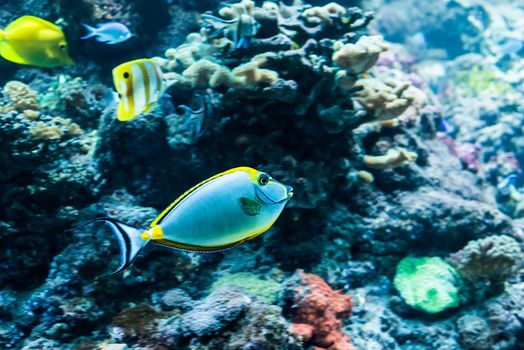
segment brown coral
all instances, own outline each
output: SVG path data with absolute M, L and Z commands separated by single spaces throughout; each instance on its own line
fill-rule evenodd
M 403 148 L 397 148 L 393 149 L 390 149 L 385 155 L 379 156 L 364 155 L 363 161 L 366 166 L 370 168 L 377 169 L 383 169 L 394 168 L 405 165 L 414 161 L 417 159 L 417 154 L 409 151 Z
M 333 18 L 337 18 L 342 16 L 346 14 L 346 9 L 342 6 L 334 2 L 332 2 L 320 7 L 313 7 L 304 11 L 303 15 L 306 19 L 306 21 L 312 24 L 320 24 L 329 25 L 333 24 Z
M 7 96 L 12 103 L 16 110 L 20 112 L 24 112 L 26 110 L 39 111 L 38 93 L 27 85 L 19 81 L 9 81 L 4 87 L 4 91 Z
M 207 59 L 202 59 L 196 62 L 179 75 L 175 73 L 167 73 L 166 77 L 180 81 L 181 86 L 189 86 L 195 88 L 211 87 L 212 88 L 224 87 L 239 88 L 247 88 L 256 86 L 260 84 L 273 84 L 278 78 L 278 74 L 271 70 L 260 68 L 265 62 L 265 58 L 261 57 L 256 57 L 251 61 L 237 67 L 231 71 L 226 67 Z
M 29 129 L 31 136 L 37 139 L 53 140 L 61 138 L 63 136 L 76 136 L 82 133 L 82 130 L 79 125 L 73 122 L 69 119 L 59 117 L 55 117 L 48 122 L 37 122 L 34 126 Z
M 502 235 L 493 235 L 485 238 L 470 242 L 461 250 L 453 254 L 448 258 L 448 262 L 456 269 L 463 279 L 471 285 L 479 293 L 488 293 L 498 291 L 503 288 L 503 283 L 512 277 L 523 262 L 521 249 L 517 241 L 511 237 Z
M 374 78 L 369 78 L 365 79 L 360 79 L 355 83 L 355 87 L 360 86 L 361 90 L 356 92 L 355 96 L 355 100 L 362 104 L 366 110 L 372 112 L 376 120 L 386 120 L 398 117 L 408 109 L 415 99 L 415 89 L 408 82 L 400 82 L 393 79 L 385 79 L 384 81 Z
M 355 44 L 351 43 L 344 45 L 341 41 L 334 43 L 334 52 L 332 56 L 334 63 L 352 74 L 359 74 L 368 70 L 376 64 L 381 53 L 387 50 L 389 46 L 386 44 L 381 36 L 362 36 Z

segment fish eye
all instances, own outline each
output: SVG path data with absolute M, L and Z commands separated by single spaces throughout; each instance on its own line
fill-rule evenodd
M 123 74 L 123 78 L 126 79 L 128 79 L 130 75 L 128 74 L 130 73 L 126 72 Z
M 259 184 L 263 186 L 268 184 L 269 180 L 269 176 L 266 174 L 262 174 L 261 176 L 260 174 L 259 181 L 258 179 Z
M 60 44 L 59 47 L 61 50 L 65 50 L 66 46 L 65 44 Z

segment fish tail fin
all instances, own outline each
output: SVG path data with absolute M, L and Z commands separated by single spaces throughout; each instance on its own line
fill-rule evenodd
M 104 222 L 109 227 L 116 237 L 117 237 L 120 249 L 120 256 L 119 265 L 116 270 L 110 274 L 113 275 L 120 273 L 132 264 L 141 249 L 145 247 L 150 240 L 149 234 L 146 239 L 141 238 L 144 230 L 127 224 L 118 220 L 111 218 L 97 218 L 71 229 L 71 231 L 96 222 Z
M 79 39 L 87 39 L 92 37 L 96 35 L 96 28 L 93 27 L 83 23 L 82 22 L 82 26 L 87 30 L 87 34 L 84 36 Z

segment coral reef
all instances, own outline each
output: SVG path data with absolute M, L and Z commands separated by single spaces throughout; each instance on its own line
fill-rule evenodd
M 234 285 L 242 289 L 250 295 L 254 295 L 260 298 L 264 301 L 270 304 L 275 302 L 277 300 L 277 296 L 280 289 L 280 284 L 273 280 L 263 280 L 258 278 L 257 276 L 250 273 L 241 273 L 243 272 L 224 276 L 214 282 L 211 288 L 213 290 L 223 285 L 227 285 L 229 284 Z
M 362 36 L 355 44 L 351 43 L 345 45 L 340 42 L 336 42 L 334 45 L 334 52 L 332 58 L 335 64 L 346 70 L 349 74 L 359 74 L 367 71 L 377 63 L 380 53 L 387 51 L 388 47 L 381 36 Z
M 17 81 L 11 81 L 6 83 L 3 90 L 5 94 L 16 110 L 23 113 L 30 119 L 36 119 L 38 116 L 39 105 L 37 92 L 25 84 L 21 82 Z M 29 117 L 26 112 L 26 110 L 31 111 L 35 111 L 36 113 L 32 112 L 34 113 Z
M 396 269 L 396 273 L 394 279 L 394 285 L 406 303 L 413 308 L 429 313 L 438 313 L 450 308 L 456 307 L 460 305 L 459 290 L 461 282 L 456 271 L 441 259 L 437 257 L 419 258 L 407 257 L 400 261 Z
M 283 292 L 283 299 L 290 311 L 292 320 L 292 332 L 299 335 L 306 344 L 311 344 L 320 349 L 337 350 L 349 350 L 353 349 L 349 339 L 341 330 L 343 320 L 350 316 L 352 304 L 350 296 L 346 296 L 332 290 L 321 277 L 311 274 L 298 271 L 286 282 L 286 288 Z
M 415 161 L 417 156 L 416 153 L 412 152 L 406 150 L 401 148 L 402 149 L 392 149 L 388 150 L 387 154 L 382 156 L 374 156 L 366 155 L 363 157 L 363 161 L 366 166 L 370 168 L 379 169 L 383 169 L 392 168 L 404 165 L 409 163 Z
M 515 276 L 517 270 L 522 266 L 523 260 L 521 247 L 516 240 L 508 236 L 498 236 L 496 235 L 469 242 L 464 248 L 457 252 L 450 255 L 448 261 L 468 284 L 470 288 L 476 297 L 483 297 L 497 292 L 503 290 L 506 281 Z
M 522 174 L 524 147 L 522 30 L 523 6 L 517 2 L 455 1 L 266 1 L 98 0 L 68 1 L 32 0 L 17 4 L 9 2 L 0 5 L 2 24 L 28 13 L 56 22 L 64 29 L 76 65 L 48 70 L 3 63 L 0 104 L 0 349 L 179 349 L 280 350 L 321 349 L 477 349 L 510 350 L 523 348 L 523 303 L 524 181 Z M 240 165 L 255 167 L 294 187 L 295 195 L 271 230 L 239 247 L 215 254 L 194 254 L 148 245 L 129 269 L 119 276 L 106 276 L 118 255 L 117 242 L 101 224 L 66 230 L 95 217 L 109 216 L 145 228 L 158 213 L 189 187 L 219 172 Z M 158 63 L 170 85 L 158 107 L 124 124 L 116 120 L 110 72 L 117 64 L 141 57 L 151 57 Z M 97 24 L 109 21 L 125 23 L 135 35 L 120 46 L 82 40 L 82 23 Z M 376 15 L 352 5 L 375 9 Z

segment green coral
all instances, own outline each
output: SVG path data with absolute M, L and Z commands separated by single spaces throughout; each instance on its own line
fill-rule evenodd
M 452 307 L 456 307 L 460 305 L 459 292 L 459 287 L 461 283 L 460 277 L 454 268 L 438 257 L 426 257 L 420 258 L 406 257 L 397 265 L 396 274 L 394 278 L 394 285 L 406 303 L 412 307 L 430 314 L 438 313 Z
M 246 272 L 241 272 L 224 276 L 213 283 L 211 289 L 212 291 L 223 285 L 234 285 L 239 287 L 249 294 L 255 295 L 270 304 L 274 303 L 276 301 L 277 295 L 280 289 L 280 283 L 273 280 L 264 280 L 259 278 L 254 274 Z
M 496 71 L 482 68 L 476 65 L 469 69 L 458 72 L 456 76 L 457 86 L 461 91 L 468 96 L 475 96 L 486 91 L 499 94 L 503 94 L 512 88 L 507 82 L 503 81 Z

